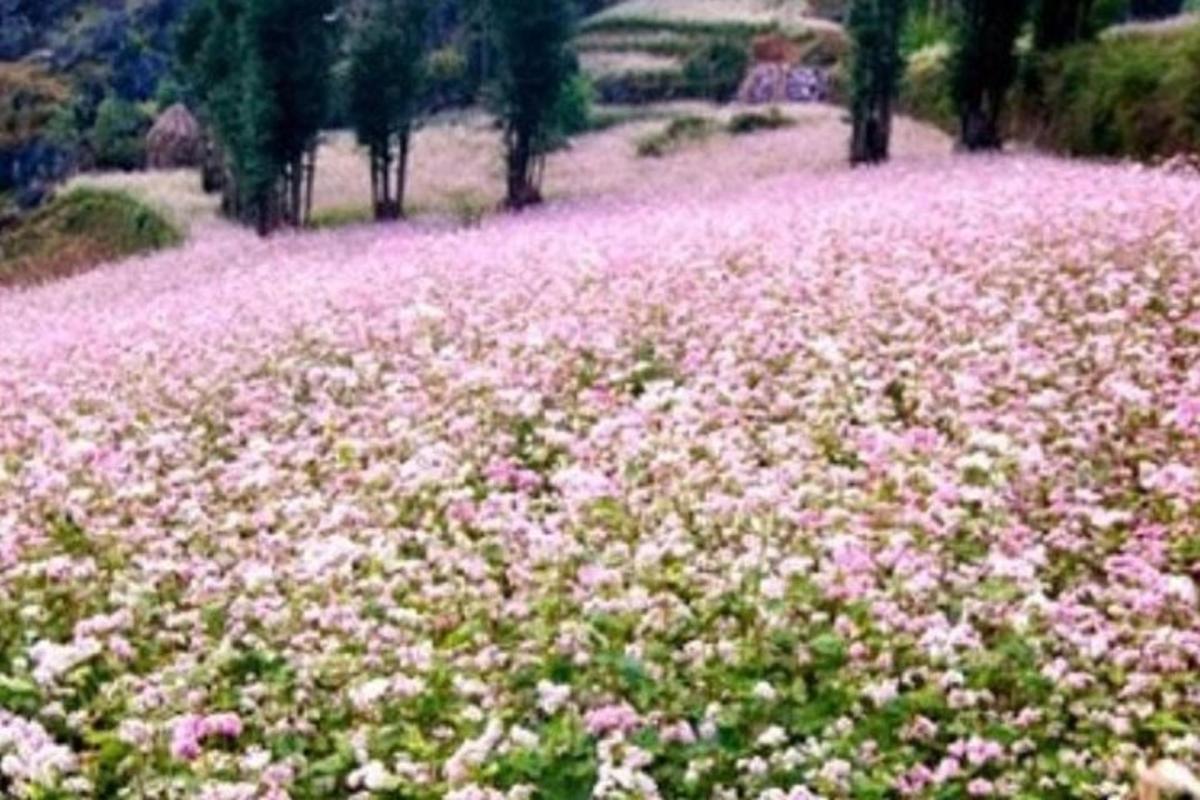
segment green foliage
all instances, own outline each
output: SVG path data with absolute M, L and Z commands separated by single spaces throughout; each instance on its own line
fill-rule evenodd
M 160 214 L 124 193 L 86 189 L 77 189 L 55 200 L 16 227 L 0 236 L 0 286 L 37 283 L 86 270 L 95 265 L 120 258 L 174 246 L 182 242 L 182 234 Z M 75 525 L 67 520 L 58 520 L 51 530 L 63 546 L 83 546 L 87 543 Z
M 638 157 L 648 157 L 659 158 L 678 151 L 689 145 L 705 141 L 713 136 L 717 130 L 716 124 L 708 118 L 688 115 L 674 119 L 660 131 L 641 138 L 635 146 Z
M 736 114 L 727 125 L 728 132 L 734 135 L 744 135 L 761 131 L 776 130 L 794 126 L 797 122 L 792 118 L 784 115 L 778 107 L 772 107 L 768 112 L 749 111 Z
M 134 170 L 143 167 L 146 158 L 145 137 L 152 123 L 151 115 L 139 106 L 115 97 L 108 97 L 99 105 L 95 124 L 89 136 L 92 146 L 96 167 L 110 169 Z
M 914 3 L 909 13 L 902 36 L 902 52 L 909 56 L 918 51 L 953 39 L 955 34 L 954 16 L 939 9 L 930 8 L 928 3 Z
M 391 218 L 402 215 L 410 134 L 423 108 L 426 79 L 425 50 L 425 30 L 430 8 L 428 0 L 376 0 L 358 34 L 351 53 L 349 76 L 349 115 L 360 143 L 368 148 L 371 161 L 373 195 L 377 218 Z M 394 187 L 389 177 L 393 162 L 397 165 Z
M 718 39 L 706 44 L 688 58 L 683 67 L 684 80 L 690 94 L 720 102 L 728 102 L 736 93 L 745 75 L 750 58 L 750 54 L 744 45 L 732 39 Z
M 253 220 L 264 233 L 279 223 L 302 224 L 305 206 L 304 189 L 305 158 L 311 158 L 321 126 L 327 116 L 334 31 L 327 20 L 334 8 L 333 0 L 201 0 L 186 17 L 179 36 L 179 53 L 190 87 L 200 100 L 228 158 L 235 185 L 228 209 L 243 220 Z
M 154 105 L 161 112 L 176 104 L 184 101 L 184 89 L 176 79 L 169 77 L 162 80 L 157 87 L 154 97 Z
M 1042 146 L 1070 154 L 1148 159 L 1195 151 L 1200 147 L 1200 25 L 1169 35 L 1125 36 L 1077 45 L 1054 53 L 1034 55 L 1026 66 L 1019 84 L 1018 105 L 1022 130 Z
M 934 125 L 950 133 L 958 133 L 960 124 L 952 90 L 951 66 L 952 50 L 948 43 L 942 42 L 921 49 L 910 54 L 900 90 L 900 106 L 906 114 Z
M 470 82 L 470 63 L 458 47 L 446 46 L 433 50 L 426 58 L 428 90 L 431 105 L 438 108 L 461 103 L 471 95 L 472 88 Z
M 567 79 L 552 113 L 552 130 L 560 137 L 565 138 L 585 132 L 592 128 L 594 88 L 589 78 L 580 72 Z
M 506 204 L 512 208 L 521 208 L 541 201 L 539 184 L 541 158 L 554 142 L 555 111 L 569 81 L 578 71 L 578 62 L 570 46 L 574 30 L 574 12 L 571 0 L 486 0 L 487 25 L 498 62 L 490 94 L 493 106 L 502 123 L 506 153 L 507 183 Z

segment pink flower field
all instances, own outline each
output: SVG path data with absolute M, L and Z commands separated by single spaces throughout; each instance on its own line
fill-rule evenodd
M 222 226 L 205 230 L 186 248 L 31 291 L 0 293 L 0 796 L 18 798 L 517 800 L 543 798 L 812 800 L 816 798 L 1131 798 L 1134 764 L 1167 756 L 1196 764 L 1200 743 L 1200 180 L 1133 168 L 1023 158 L 922 160 L 871 171 L 792 175 L 710 195 L 569 204 L 467 230 L 394 226 L 260 241 Z

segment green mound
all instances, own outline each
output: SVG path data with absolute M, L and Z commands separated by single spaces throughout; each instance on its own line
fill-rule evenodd
M 181 232 L 160 214 L 127 194 L 106 190 L 76 189 L 58 198 L 9 230 L 0 233 L 0 287 L 37 284 L 86 271 L 106 262 L 178 245 L 183 239 Z

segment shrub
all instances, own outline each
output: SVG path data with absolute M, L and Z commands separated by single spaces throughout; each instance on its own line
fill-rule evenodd
M 743 135 L 766 130 L 775 130 L 793 126 L 797 123 L 793 118 L 786 116 L 777 108 L 772 108 L 766 112 L 745 112 L 735 115 L 727 125 L 728 132 L 734 135 Z
M 745 75 L 750 58 L 746 47 L 731 40 L 715 40 L 703 46 L 686 60 L 683 71 L 684 79 L 690 93 L 719 102 L 727 102 L 735 95 Z
M 1041 145 L 1070 154 L 1149 159 L 1200 150 L 1200 25 L 1169 35 L 1125 36 L 1076 46 L 1054 53 L 1035 56 L 1026 64 L 1019 89 L 1018 107 L 1022 131 Z
M 647 104 L 683 98 L 690 95 L 688 81 L 680 70 L 654 70 L 652 71 L 636 71 L 600 77 L 595 82 L 595 90 L 597 97 L 602 104 L 615 105 Z
M 683 116 L 673 120 L 660 131 L 642 138 L 637 143 L 636 150 L 638 157 L 662 157 L 679 150 L 688 145 L 704 141 L 711 137 L 716 131 L 716 125 L 711 119 L 695 116 Z
M 917 50 L 909 57 L 900 93 L 900 104 L 905 113 L 934 125 L 950 133 L 957 133 L 959 124 L 953 96 L 951 78 L 951 61 L 952 51 L 948 43 L 941 42 Z
M 594 89 L 589 78 L 580 72 L 567 79 L 552 113 L 552 128 L 559 136 L 568 137 L 590 130 L 593 110 Z
M 174 246 L 182 242 L 182 233 L 158 212 L 123 192 L 80 188 L 61 196 L 0 237 L 0 286 L 38 283 L 84 271 L 100 264 L 121 258 Z
M 90 135 L 96 166 L 103 169 L 135 170 L 144 166 L 146 154 L 145 145 L 145 136 L 152 123 L 150 115 L 140 107 L 130 102 L 113 97 L 104 100 L 98 108 L 96 121 Z

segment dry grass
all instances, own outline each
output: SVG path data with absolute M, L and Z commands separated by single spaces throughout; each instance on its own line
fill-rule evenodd
M 799 122 L 795 127 L 743 137 L 717 136 L 702 144 L 648 164 L 636 156 L 636 142 L 663 127 L 664 121 L 637 121 L 578 138 L 569 149 L 550 157 L 544 182 L 547 198 L 561 200 L 606 197 L 631 198 L 657 195 L 667 192 L 720 190 L 782 173 L 845 169 L 848 132 L 840 107 L 815 105 L 787 106 L 787 114 Z M 421 132 L 414 146 L 409 206 L 416 212 L 454 214 L 465 199 L 476 205 L 497 206 L 502 198 L 501 148 L 498 134 L 478 119 L 456 125 L 431 127 Z M 317 208 L 366 207 L 368 198 L 366 163 L 348 135 L 332 135 L 321 156 L 317 195 Z M 951 143 L 940 131 L 902 118 L 896 122 L 895 158 L 902 160 L 946 155 Z M 658 106 L 651 110 L 665 117 L 687 115 L 708 117 L 724 123 L 741 109 L 691 102 Z
M 650 163 L 636 155 L 637 141 L 661 129 L 670 118 L 685 115 L 709 117 L 725 124 L 741 107 L 718 107 L 696 101 L 638 108 L 639 113 L 658 118 L 625 123 L 577 138 L 568 149 L 549 157 L 544 187 L 549 200 L 566 201 L 597 198 L 634 199 L 686 192 L 693 194 L 734 188 L 772 175 L 845 169 L 848 133 L 842 108 L 816 105 L 787 106 L 785 112 L 799 124 L 786 129 L 739 137 L 720 135 Z M 413 145 L 407 208 L 415 215 L 433 215 L 468 219 L 497 207 L 503 198 L 502 150 L 499 133 L 483 115 L 474 115 L 436 124 L 419 131 Z M 365 155 L 348 132 L 329 133 L 319 155 L 314 208 L 325 219 L 348 221 L 366 218 L 369 205 L 369 179 Z M 214 217 L 217 201 L 199 192 L 198 177 L 189 172 L 161 172 L 136 175 L 89 175 L 74 180 L 73 186 L 120 188 L 169 213 L 172 219 L 193 222 Z M 896 160 L 942 157 L 951 151 L 949 139 L 931 127 L 900 118 L 897 122 L 894 149 Z
M 131 173 L 119 172 L 89 173 L 73 177 L 64 188 L 65 193 L 78 188 L 117 191 L 125 192 L 159 212 L 165 214 L 177 226 L 186 229 L 196 222 L 210 219 L 215 216 L 219 207 L 219 197 L 202 193 L 199 173 L 191 170 L 166 170 Z

